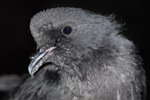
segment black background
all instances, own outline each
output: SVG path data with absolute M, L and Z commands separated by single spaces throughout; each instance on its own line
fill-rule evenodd
M 31 55 L 34 51 L 35 53 L 36 45 L 30 33 L 29 26 L 31 17 L 38 12 L 45 9 L 55 7 L 77 7 L 85 9 L 106 15 L 115 14 L 118 21 L 125 24 L 124 28 L 128 29 L 127 30 L 124 34 L 127 38 L 133 41 L 137 46 L 144 61 L 144 68 L 146 72 L 147 80 L 147 87 L 148 93 L 147 95 L 149 95 L 150 83 L 149 78 L 150 72 L 149 68 L 150 64 L 150 44 L 149 46 L 150 40 L 149 33 L 150 22 L 149 20 L 150 16 L 148 8 L 150 5 L 147 0 L 110 0 L 112 1 L 106 0 L 72 0 L 39 0 L 41 1 L 36 0 L 30 1 L 31 0 L 26 1 L 16 0 L 1 0 L 0 3 L 0 75 L 7 74 L 16 74 L 21 75 L 26 72 L 27 72 L 27 68 L 30 61 L 29 59 L 30 53 Z M 150 100 L 148 96 L 147 100 Z

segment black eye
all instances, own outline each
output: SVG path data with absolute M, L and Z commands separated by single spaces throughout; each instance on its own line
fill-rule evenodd
M 72 28 L 69 26 L 67 26 L 63 28 L 63 33 L 67 35 L 68 35 L 72 32 Z

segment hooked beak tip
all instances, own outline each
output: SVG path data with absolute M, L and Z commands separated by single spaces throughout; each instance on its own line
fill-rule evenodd
M 34 77 L 34 74 L 30 65 L 29 65 L 28 69 L 29 73 L 31 76 L 32 77 Z
M 49 53 L 51 54 L 53 49 L 57 48 L 56 47 L 52 47 L 46 50 L 46 51 L 41 53 L 38 55 L 36 56 L 38 57 L 33 58 L 33 59 L 29 65 L 28 68 L 29 74 L 32 76 L 30 77 L 34 77 L 34 75 L 38 70 L 44 63 L 46 59 L 42 59 Z

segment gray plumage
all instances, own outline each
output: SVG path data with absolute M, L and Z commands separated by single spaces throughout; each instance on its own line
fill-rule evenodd
M 124 37 L 120 34 L 122 25 L 117 23 L 112 16 L 104 16 L 97 14 L 78 8 L 65 8 L 55 8 L 46 10 L 41 12 L 37 14 L 32 18 L 30 26 L 31 32 L 37 44 L 37 48 L 39 51 L 36 55 L 32 57 L 32 60 L 29 66 L 29 72 L 32 77 L 28 78 L 18 89 L 10 99 L 11 100 L 142 100 L 142 92 L 144 91 L 145 83 L 145 79 L 144 72 L 142 68 L 142 62 L 140 57 L 136 53 L 135 47 L 133 43 Z

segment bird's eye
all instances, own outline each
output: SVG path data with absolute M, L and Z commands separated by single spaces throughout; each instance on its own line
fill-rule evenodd
M 63 34 L 69 35 L 72 31 L 72 28 L 69 26 L 67 26 L 63 28 Z

